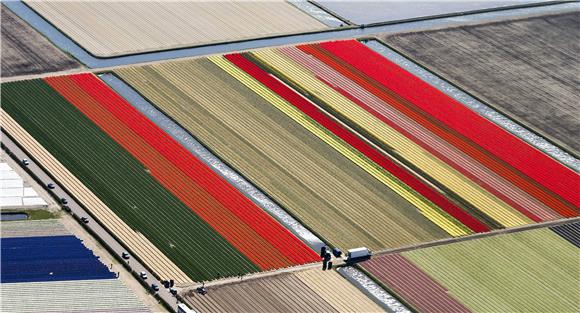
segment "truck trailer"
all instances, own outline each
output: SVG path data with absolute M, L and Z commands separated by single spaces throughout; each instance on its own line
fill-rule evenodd
M 371 257 L 371 252 L 368 248 L 364 247 L 360 247 L 360 248 L 349 249 L 347 252 L 347 258 L 346 260 L 347 264 L 350 264 L 370 259 Z

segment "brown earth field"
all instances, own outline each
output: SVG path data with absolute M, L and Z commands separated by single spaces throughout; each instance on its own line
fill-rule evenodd
M 216 286 L 207 288 L 208 293 L 202 296 L 194 291 L 187 293 L 184 298 L 188 305 L 199 312 L 267 312 L 271 313 L 278 312 L 383 312 L 385 311 L 334 270 L 324 272 L 318 268 L 290 274 L 286 273 L 261 279 L 255 279 L 232 284 Z
M 80 67 L 80 64 L 51 44 L 48 40 L 8 9 L 2 6 L 1 11 L 1 77 L 10 77 L 23 75 L 62 71 Z
M 570 12 L 553 15 L 436 30 L 381 36 L 382 40 L 397 50 L 495 108 L 573 153 L 577 155 L 580 149 L 580 141 L 576 140 L 580 127 L 577 104 L 580 103 L 580 87 L 578 55 L 580 51 L 580 12 Z

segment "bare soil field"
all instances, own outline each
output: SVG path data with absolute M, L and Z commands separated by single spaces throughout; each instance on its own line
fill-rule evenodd
M 54 46 L 44 37 L 8 9 L 2 6 L 1 11 L 1 77 L 11 77 L 20 75 L 33 74 L 61 71 L 80 67 L 80 64 Z
M 201 295 L 193 291 L 184 296 L 189 306 L 200 312 L 267 312 L 271 313 L 278 312 L 383 312 L 384 310 L 335 271 L 323 271 L 318 268 L 290 274 L 282 274 L 266 278 L 249 280 L 231 284 L 209 287 L 207 295 Z
M 388 44 L 414 60 L 521 123 L 577 155 L 580 150 L 580 142 L 576 139 L 580 129 L 577 105 L 580 101 L 580 89 L 578 53 L 580 52 L 580 12 L 572 12 L 560 14 L 429 31 L 405 33 L 380 38 Z

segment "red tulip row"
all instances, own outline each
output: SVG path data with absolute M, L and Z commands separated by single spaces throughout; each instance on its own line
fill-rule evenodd
M 334 134 L 345 141 L 406 184 L 437 205 L 475 232 L 484 232 L 489 230 L 486 226 L 425 184 L 372 147 L 363 140 L 352 133 L 343 126 L 330 118 L 321 112 L 310 102 L 305 99 L 295 91 L 274 78 L 240 54 L 225 55 L 228 60 L 266 86 L 314 120 L 322 125 Z
M 555 212 L 566 217 L 578 216 L 580 199 L 577 186 L 580 181 L 578 174 L 476 113 L 357 41 L 347 41 L 327 42 L 316 45 L 298 47 L 303 51 L 315 56 L 349 79 L 355 82 L 377 97 L 443 140 L 453 145 L 454 149 L 479 163 L 527 193 Z M 528 216 L 535 220 L 554 218 L 547 209 L 537 210 L 531 213 L 529 202 L 520 204 L 495 191 L 493 192 Z M 471 175 L 476 182 L 480 177 Z
M 308 69 L 335 90 L 405 136 L 412 140 L 424 149 L 449 165 L 534 221 L 551 220 L 561 218 L 562 216 L 509 181 L 499 175 L 439 136 L 434 131 L 430 130 L 431 123 L 423 118 L 416 121 L 402 112 L 409 111 L 404 100 L 395 94 L 388 94 L 379 89 L 373 89 L 380 97 L 368 90 L 373 88 L 365 81 L 353 79 L 353 75 L 340 60 L 336 60 L 333 56 L 317 45 L 302 45 L 304 46 L 279 48 L 281 52 Z
M 118 95 L 91 73 L 45 79 L 50 85 L 146 167 L 150 174 L 176 197 L 190 208 L 251 261 L 262 269 L 267 270 L 316 261 L 320 258 L 309 248 L 275 220 L 202 162 L 196 158 L 177 142 Z

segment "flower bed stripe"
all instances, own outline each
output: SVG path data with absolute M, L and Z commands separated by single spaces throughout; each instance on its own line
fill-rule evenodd
M 345 61 L 326 50 L 319 45 L 302 46 L 301 49 L 308 47 L 308 51 L 347 77 L 366 89 L 404 114 L 465 153 L 525 191 L 563 216 L 570 217 L 577 215 L 572 205 L 563 200 L 552 192 L 532 180 L 508 164 L 483 149 L 472 141 L 434 119 L 407 100 L 372 79 Z
M 576 222 L 574 223 L 568 224 L 552 227 L 550 229 L 557 234 L 572 244 L 579 248 L 580 248 L 580 222 Z
M 377 118 L 320 81 L 306 69 L 275 50 L 269 49 L 252 52 L 252 55 L 271 68 L 274 72 L 314 97 L 328 109 L 339 116 L 387 149 L 392 150 L 403 160 L 458 195 L 462 199 L 473 205 L 506 228 L 530 223 L 531 220 L 479 186 L 460 173 L 425 150 Z
M 215 199 L 183 173 L 180 169 L 163 157 L 159 152 L 155 150 L 142 138 L 136 134 L 112 114 L 104 109 L 99 102 L 95 100 L 77 85 L 71 78 L 64 77 L 46 79 L 50 85 L 66 98 L 102 129 L 147 167 L 151 174 L 164 186 L 215 229 L 229 242 L 262 269 L 270 269 L 287 266 L 292 264 L 289 260 L 281 255 L 278 250 L 261 237 L 252 229 L 237 218 Z
M 363 263 L 363 268 L 371 273 L 380 281 L 391 289 L 417 310 L 421 312 L 452 312 L 456 313 L 465 312 L 472 312 L 449 294 L 445 288 L 435 281 L 426 273 L 403 256 L 398 254 L 393 254 L 379 257 Z
M 577 186 L 579 181 L 578 174 L 556 161 L 482 117 L 390 61 L 384 58 L 359 42 L 353 40 L 349 41 L 326 42 L 319 45 L 411 102 L 441 122 L 473 141 L 485 149 L 576 206 L 580 206 L 580 199 Z
M 315 47 L 310 44 L 296 47 L 286 47 L 279 49 L 280 51 L 317 75 L 320 80 L 392 127 L 440 159 L 451 165 L 457 170 L 533 220 L 537 221 L 561 218 L 561 216 L 544 204 L 531 196 L 504 178 L 497 174 L 433 133 L 422 125 L 409 118 L 397 110 L 387 102 L 383 101 L 365 89 L 317 58 L 326 56 Z
M 101 210 L 100 200 L 115 213 L 109 219 L 105 213 L 100 220 L 106 224 L 118 217 L 128 225 L 129 231 L 119 233 L 123 228 L 112 228 L 113 233 L 123 241 L 130 240 L 128 246 L 133 250 L 139 251 L 138 255 L 150 261 L 162 279 L 176 279 L 182 282 L 188 281 L 171 268 L 164 260 L 163 255 L 150 259 L 151 251 L 164 254 L 188 276 L 197 281 L 258 271 L 258 267 L 251 262 L 156 180 L 141 163 L 45 82 L 42 79 L 2 84 L 2 108 L 54 157 L 62 164 L 54 173 L 62 176 L 60 170 L 65 168 L 71 172 L 73 184 L 69 186 L 90 210 Z M 149 239 L 159 250 L 144 248 Z M 98 198 L 85 197 L 84 186 Z M 74 184 L 75 177 L 84 184 Z
M 104 107 L 112 113 L 166 158 L 181 170 L 193 181 L 232 213 L 249 226 L 278 250 L 295 264 L 319 261 L 319 256 L 289 231 L 247 198 L 193 155 L 156 125 L 139 112 L 94 75 L 76 75 L 70 77 L 74 81 Z
M 313 123 L 314 121 L 325 128 L 335 136 L 343 140 L 372 161 L 379 165 L 391 175 L 396 176 L 390 179 L 395 180 L 394 184 L 399 184 L 403 185 L 405 183 L 421 195 L 413 195 L 408 188 L 403 194 L 407 197 L 424 197 L 439 206 L 452 216 L 475 232 L 479 232 L 488 231 L 487 227 L 466 213 L 430 188 L 406 171 L 401 168 L 356 136 L 318 110 L 315 106 L 296 92 L 274 78 L 240 54 L 231 54 L 224 57 L 258 81 L 294 106 L 310 118 L 309 122 Z M 298 115 L 295 120 L 305 119 L 306 117 Z M 420 201 L 417 205 L 421 205 Z

